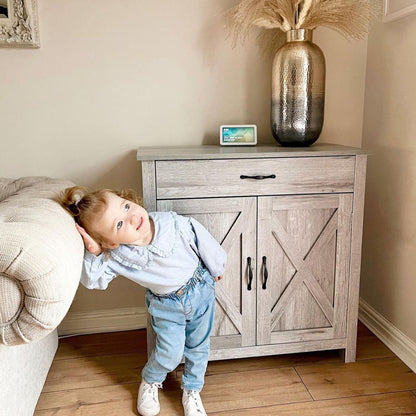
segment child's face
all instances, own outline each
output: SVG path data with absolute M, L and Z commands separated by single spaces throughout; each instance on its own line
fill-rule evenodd
M 153 238 L 154 230 L 153 222 L 144 208 L 139 205 L 124 199 L 110 192 L 105 195 L 106 203 L 106 207 L 103 213 L 91 224 L 91 228 L 107 242 L 106 248 L 113 249 L 117 247 L 121 244 L 129 244 L 143 246 L 150 244 Z

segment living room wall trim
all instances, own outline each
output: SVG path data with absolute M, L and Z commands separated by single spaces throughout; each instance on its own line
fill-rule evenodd
M 385 318 L 364 300 L 361 297 L 360 301 L 359 316 L 359 320 L 370 330 L 389 348 L 409 367 L 416 373 L 416 343 L 398 329 L 389 321 Z
M 99 333 L 122 331 L 140 329 L 146 328 L 147 324 L 147 311 L 145 307 L 133 307 L 129 308 L 122 308 L 89 312 L 85 312 L 69 313 L 58 327 L 58 334 L 60 337 L 76 335 Z

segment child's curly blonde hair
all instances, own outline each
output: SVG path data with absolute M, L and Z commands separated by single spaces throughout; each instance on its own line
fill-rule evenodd
M 106 243 L 102 239 L 102 237 L 91 230 L 89 226 L 92 222 L 93 218 L 102 213 L 106 207 L 106 194 L 112 193 L 122 198 L 133 202 L 142 206 L 142 198 L 137 195 L 133 190 L 122 190 L 118 191 L 109 189 L 102 189 L 95 191 L 91 191 L 82 186 L 75 186 L 65 189 L 58 197 L 58 201 L 73 217 L 76 223 L 83 227 L 94 240 L 101 244 Z

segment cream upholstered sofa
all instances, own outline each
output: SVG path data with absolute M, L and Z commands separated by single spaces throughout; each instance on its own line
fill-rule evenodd
M 74 297 L 79 282 L 82 264 L 83 250 L 83 243 L 74 226 L 73 219 L 54 199 L 59 192 L 72 184 L 67 181 L 41 177 L 26 177 L 15 180 L 0 178 L 0 388 L 0 416 L 32 416 L 58 345 L 57 327 L 67 312 Z

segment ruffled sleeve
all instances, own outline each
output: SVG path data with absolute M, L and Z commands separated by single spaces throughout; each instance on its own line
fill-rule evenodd
M 91 289 L 96 289 L 103 290 L 107 289 L 108 285 L 118 274 L 110 267 L 109 262 L 110 257 L 108 253 L 104 252 L 98 256 L 96 256 L 86 250 L 85 249 L 84 258 L 83 269 L 81 278 L 81 282 L 86 288 Z

